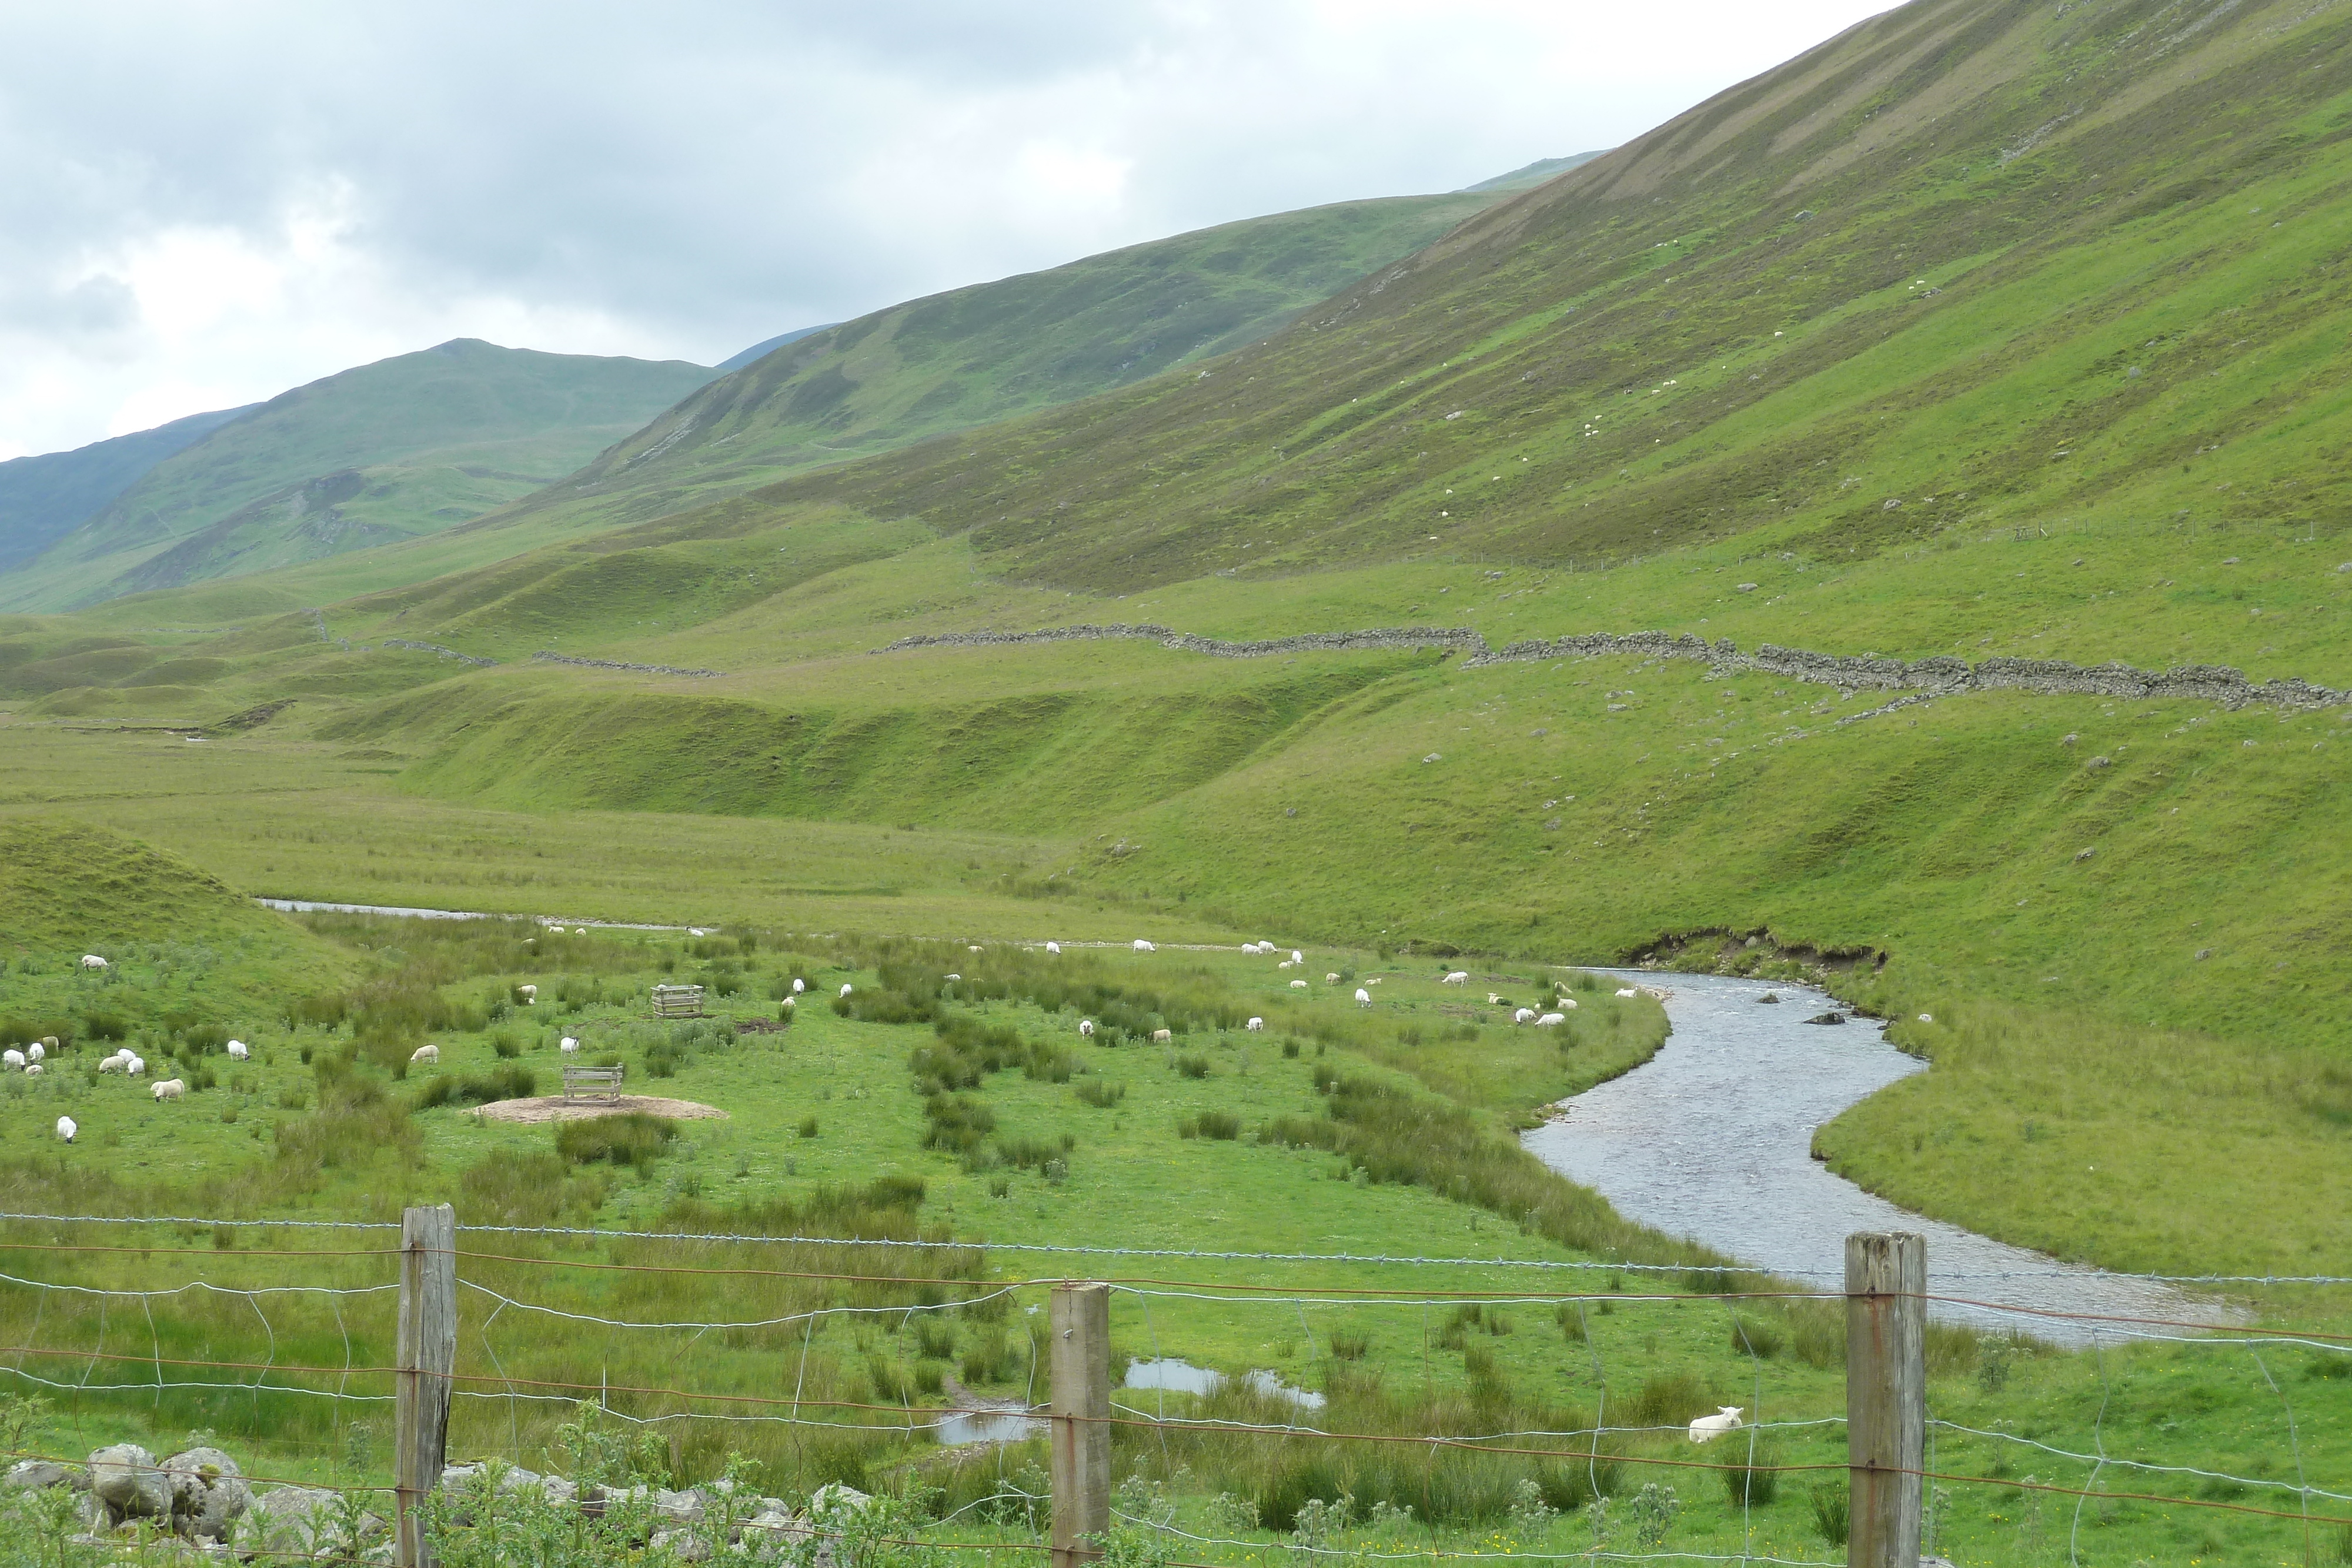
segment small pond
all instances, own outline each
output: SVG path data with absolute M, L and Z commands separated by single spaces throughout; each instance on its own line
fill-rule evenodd
M 1557 1119 L 1523 1135 L 1525 1145 L 1556 1171 L 1601 1192 L 1627 1218 L 1820 1289 L 1842 1289 L 1844 1238 L 1852 1231 L 1901 1229 L 1927 1236 L 1930 1293 L 1990 1304 L 1934 1303 L 1937 1315 L 2070 1344 L 2090 1343 L 2095 1325 L 1998 1312 L 1999 1305 L 2171 1321 L 2228 1321 L 2221 1308 L 2163 1284 L 2072 1265 L 1905 1211 L 1834 1175 L 1810 1155 L 1813 1131 L 1856 1102 L 1927 1066 L 1890 1044 L 1879 1021 L 1857 1016 L 1836 1027 L 1806 1021 L 1840 1005 L 1813 988 L 1715 976 L 1617 970 L 1620 978 L 1664 991 L 1674 1033 L 1652 1061 L 1561 1103 Z

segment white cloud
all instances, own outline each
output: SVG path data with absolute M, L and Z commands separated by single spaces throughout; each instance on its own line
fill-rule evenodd
M 1655 0 L 1645 7 L 1485 0 L 1152 0 L 1139 4 L 688 0 L 656 10 L 594 3 L 331 7 L 254 0 L 202 6 L 125 0 L 107 6 L 0 9 L 0 455 L 72 445 L 207 407 L 253 401 L 350 365 L 463 335 L 557 350 L 715 360 L 774 331 L 1190 228 L 1332 200 L 1456 187 L 1537 158 L 1613 144 L 1867 15 L 1867 0 Z

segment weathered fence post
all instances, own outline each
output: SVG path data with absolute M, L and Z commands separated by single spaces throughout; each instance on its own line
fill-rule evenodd
M 396 1367 L 396 1451 L 397 1563 L 404 1568 L 432 1568 L 415 1509 L 439 1479 L 445 1462 L 457 1340 L 457 1307 L 454 1212 L 448 1205 L 404 1209 L 402 1242 Z
M 1100 1283 L 1066 1283 L 1053 1290 L 1049 1312 L 1051 1415 L 1052 1568 L 1079 1568 L 1101 1553 L 1088 1538 L 1100 1536 L 1109 1526 L 1110 1455 L 1108 1286 Z
M 1915 1233 L 1861 1232 L 1848 1236 L 1845 1253 L 1847 1401 L 1850 1498 L 1848 1563 L 1851 1568 L 1918 1568 L 1921 1540 L 1925 1425 L 1926 1238 Z

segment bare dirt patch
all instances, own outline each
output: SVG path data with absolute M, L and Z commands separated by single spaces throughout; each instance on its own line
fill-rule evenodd
M 522 1124 L 535 1124 L 582 1119 L 635 1112 L 673 1119 L 727 1119 L 728 1113 L 713 1106 L 681 1100 L 626 1095 L 611 1099 L 585 1096 L 570 1099 L 558 1095 L 498 1101 L 479 1106 L 478 1113 L 488 1120 Z

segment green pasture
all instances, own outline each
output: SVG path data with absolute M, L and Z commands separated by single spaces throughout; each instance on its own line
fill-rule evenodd
M 404 1202 L 454 1200 L 464 1223 L 840 1234 L 851 1244 L 662 1243 L 467 1233 L 456 1447 L 542 1466 L 577 1394 L 645 1418 L 690 1407 L 662 1389 L 752 1396 L 728 1417 L 659 1425 L 664 1479 L 708 1477 L 733 1451 L 759 1459 L 766 1487 L 797 1495 L 835 1476 L 881 1489 L 943 1488 L 942 1508 L 982 1497 L 1035 1460 L 1022 1448 L 944 1453 L 905 1429 L 948 1399 L 946 1380 L 1000 1397 L 1033 1392 L 1029 1308 L 1086 1260 L 1020 1245 L 1443 1257 L 1444 1265 L 1111 1258 L 1114 1363 L 1170 1357 L 1326 1393 L 1329 1426 L 1360 1431 L 1635 1428 L 1559 1447 L 1563 1459 L 1389 1464 L 1380 1451 L 1121 1429 L 1119 1469 L 1162 1485 L 1182 1529 L 1278 1545 L 1306 1499 L 1356 1499 L 1349 1542 L 1578 1551 L 1592 1542 L 1591 1480 L 1613 1497 L 1601 1540 L 1643 1544 L 1632 1502 L 1646 1482 L 1673 1488 L 1678 1508 L 1661 1542 L 1680 1550 L 1825 1553 L 1812 1499 L 1841 1485 L 1843 1384 L 1835 1310 L 1774 1294 L 1730 1303 L 1689 1296 L 1726 1280 L 1669 1240 L 1622 1232 L 1615 1266 L 1519 1219 L 1440 1195 L 1436 1170 L 1377 1177 L 1349 1156 L 1267 1139 L 1289 1119 L 1329 1116 L 1324 1073 L 1391 1082 L 1410 1103 L 1459 1106 L 1505 1160 L 1509 1129 L 1537 1105 L 1641 1061 L 1663 1035 L 1657 1006 L 1544 967 L 1476 965 L 1471 988 L 1439 986 L 1444 963 L 1309 946 L 1304 998 L 1271 955 L 926 945 L 751 930 L 728 938 L 320 915 L 300 922 L 345 954 L 353 983 L 241 1021 L 254 1061 L 173 1104 L 81 1071 L 94 1046 L 69 1048 L 61 1071 L 0 1096 L 0 1141 L 18 1198 L 37 1209 L 201 1213 L 224 1222 L 168 1228 L 135 1255 L 23 1244 L 120 1241 L 110 1227 L 10 1228 L 10 1272 L 58 1283 L 220 1286 L 104 1338 L 93 1300 L 46 1291 L 26 1368 L 58 1384 L 24 1447 L 69 1454 L 121 1437 L 169 1444 L 205 1430 L 271 1476 L 357 1485 L 381 1479 L 387 1427 L 373 1407 L 231 1389 L 139 1394 L 156 1360 L 248 1360 L 267 1346 L 294 1384 L 378 1395 L 390 1346 L 389 1296 L 263 1298 L 266 1329 L 238 1291 L 288 1281 L 367 1287 L 392 1277 L 368 1233 L 267 1231 L 235 1222 L 277 1215 L 393 1218 Z M 1965 1427 L 2293 1486 L 2280 1437 L 2292 1412 L 2305 1478 L 2326 1487 L 2352 1451 L 2336 1354 L 2176 1343 L 2070 1355 L 1940 1330 L 1931 1352 L 1933 1414 Z M 1956 1484 L 1938 1494 L 1936 1529 L 1957 1562 L 2056 1562 L 2068 1536 L 2098 1559 L 2267 1561 L 2296 1545 L 2291 1523 L 2107 1500 L 2074 1520 L 2069 1498 Z M 721 1108 L 726 1119 L 681 1121 L 630 1164 L 583 1155 L 556 1128 L 495 1124 L 428 1092 L 520 1069 L 551 1079 L 566 1033 L 587 1061 L 621 1059 L 634 1088 Z M 992 1140 L 964 1153 L 924 1145 L 930 1117 L 908 1072 L 943 1030 L 858 1019 L 897 997 L 1005 1030 L 1027 1056 L 952 1093 L 992 1113 Z M 1742 1509 L 1678 1434 L 1689 1416 L 1722 1404 L 1796 1426 L 1759 1433 L 1759 1463 L 1795 1467 Z M 1056 977 L 1148 998 L 1163 1012 L 1101 1019 L 1190 1023 L 1172 1044 L 1076 1033 L 1077 1012 L 1020 999 Z M 1939 1429 L 1937 1464 L 1951 1474 L 2079 1486 L 2091 1468 L 2005 1441 Z M 778 1017 L 792 977 L 806 984 L 788 1026 L 768 1034 L 650 1019 L 643 998 L 655 980 L 703 982 L 721 1019 Z M 1206 1399 L 1135 1389 L 1118 1397 L 1136 1413 L 1295 1422 L 1298 1413 L 1236 1390 Z M 169 979 L 133 962 L 118 981 L 151 1055 L 173 1049 Z M 1486 992 L 1532 996 L 1561 980 L 1580 1001 L 1567 1030 L 1544 1036 L 1498 1021 Z M 2343 1322 L 2323 1292 L 2266 1305 L 2305 1327 Z M 569 1327 L 541 1308 L 621 1322 L 741 1323 L 727 1330 Z M 918 1254 L 854 1245 L 856 1237 L 969 1241 L 969 1249 Z M 915 1275 L 907 1286 L 839 1285 L 762 1271 Z M 2180 1493 L 2272 1506 L 2294 1494 L 2236 1483 Z M 794 1392 L 823 1429 L 763 1423 Z M 70 1152 L 44 1138 L 61 1106 L 85 1129 Z M 1013 1163 L 1024 1143 L 1057 1151 L 1043 1166 Z M 1263 1033 L 1203 1021 L 1263 1015 Z M 1346 998 L 1377 977 L 1370 1010 Z M 440 1061 L 407 1064 L 425 1039 Z

